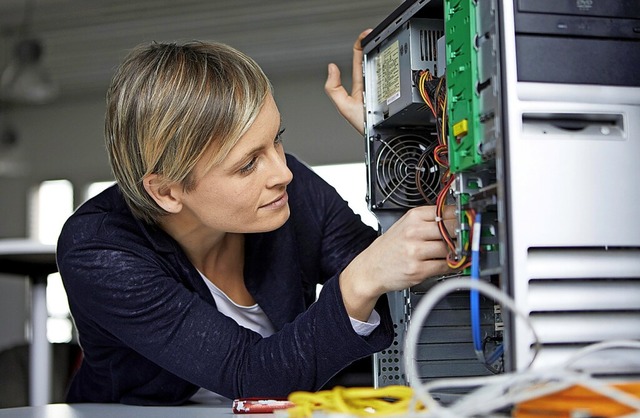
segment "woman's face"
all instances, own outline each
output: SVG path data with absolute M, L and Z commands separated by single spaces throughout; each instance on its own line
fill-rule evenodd
M 279 112 L 273 97 L 269 95 L 255 121 L 223 161 L 205 172 L 203 159 L 196 165 L 194 174 L 197 182 L 195 189 L 182 195 L 181 214 L 189 220 L 192 227 L 225 232 L 247 233 L 271 231 L 283 225 L 289 217 L 288 197 L 286 189 L 293 177 L 286 164 L 284 152 L 280 137 L 281 131 L 281 121 Z

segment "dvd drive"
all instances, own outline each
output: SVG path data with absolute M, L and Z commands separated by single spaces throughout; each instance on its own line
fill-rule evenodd
M 604 1 L 584 0 L 517 0 L 517 10 L 520 12 L 582 16 L 597 17 L 640 19 L 640 3 L 636 0 L 608 0 Z

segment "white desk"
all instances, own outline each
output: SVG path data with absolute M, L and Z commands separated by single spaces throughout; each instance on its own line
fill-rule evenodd
M 44 405 L 50 402 L 51 392 L 51 348 L 47 338 L 47 317 L 46 292 L 47 276 L 57 271 L 55 256 L 55 245 L 49 245 L 26 239 L 0 239 L 0 273 L 13 274 L 29 278 L 31 293 L 31 334 L 29 376 L 29 399 L 30 405 Z
M 0 418 L 130 418 L 211 418 L 226 417 L 249 418 L 267 418 L 274 415 L 270 414 L 233 414 L 230 402 L 218 405 L 193 405 L 169 407 L 132 406 L 117 404 L 54 404 L 31 407 L 0 409 Z

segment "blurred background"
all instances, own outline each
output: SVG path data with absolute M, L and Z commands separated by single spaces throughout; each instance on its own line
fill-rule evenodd
M 342 68 L 344 83 L 350 86 L 352 44 L 362 30 L 377 25 L 402 2 L 395 0 L 180 0 L 1 0 L 0 10 L 0 239 L 26 238 L 53 244 L 64 219 L 83 201 L 111 183 L 112 179 L 103 145 L 104 96 L 113 71 L 131 48 L 140 43 L 154 41 L 214 40 L 226 43 L 249 54 L 260 64 L 272 81 L 285 127 L 285 149 L 325 173 L 342 193 L 355 193 L 356 212 L 365 208 L 364 145 L 361 138 L 337 113 L 323 90 L 328 62 L 335 62 Z M 10 351 L 10 369 L 0 367 L 0 398 L 8 396 L 7 383 L 19 378 L 16 371 L 24 370 L 27 361 L 13 350 L 26 345 L 30 339 L 30 287 L 25 278 L 0 272 L 0 354 L 0 362 Z M 59 279 L 50 275 L 47 291 L 50 343 L 65 343 L 74 337 Z M 14 404 L 23 402 L 14 396 Z M 337 164 L 336 170 L 326 168 Z

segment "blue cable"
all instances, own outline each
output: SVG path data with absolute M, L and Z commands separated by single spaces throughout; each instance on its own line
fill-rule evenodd
M 481 333 L 480 306 L 480 301 L 479 292 L 475 289 L 471 289 L 470 296 L 471 324 L 474 350 L 479 360 L 487 365 L 491 365 L 497 361 L 504 352 L 503 344 L 499 344 L 489 358 L 485 359 Z M 481 214 L 477 213 L 474 220 L 471 247 L 471 280 L 480 280 L 480 246 L 481 224 Z
M 499 344 L 494 351 L 490 356 L 487 361 L 487 365 L 491 365 L 497 361 L 502 355 L 504 351 L 504 349 L 503 344 Z
M 480 303 L 479 292 L 473 288 L 470 292 L 471 325 L 474 349 L 479 358 L 484 359 L 481 334 L 480 317 Z M 476 213 L 473 227 L 471 249 L 471 280 L 479 280 L 480 276 L 480 248 L 481 222 L 481 213 Z

